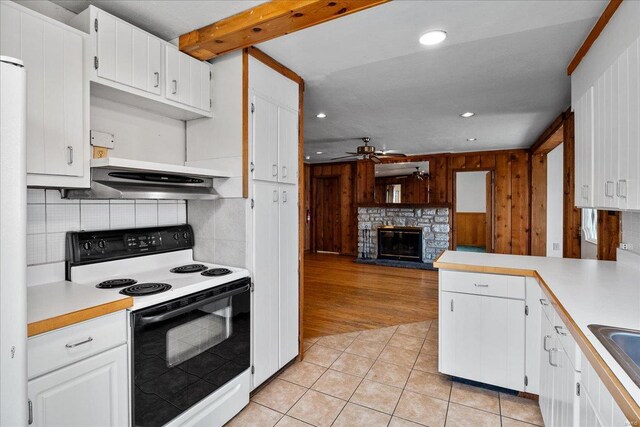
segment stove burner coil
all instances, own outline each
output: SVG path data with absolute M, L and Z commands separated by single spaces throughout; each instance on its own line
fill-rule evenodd
M 171 285 L 163 283 L 139 283 L 121 290 L 120 293 L 121 294 L 129 296 L 144 296 L 151 295 L 167 291 L 171 289 Z
M 201 273 L 202 276 L 211 277 L 221 276 L 232 273 L 230 272 L 232 271 L 226 268 L 214 268 L 205 271 Z
M 126 278 L 121 278 L 119 279 L 113 279 L 104 281 L 96 285 L 96 288 L 105 289 L 110 289 L 114 288 L 125 287 L 134 285 L 138 282 L 132 279 Z
M 200 272 L 208 269 L 207 268 L 206 266 L 202 264 L 190 264 L 188 265 L 181 266 L 174 268 L 171 269 L 170 272 L 175 273 L 191 273 Z

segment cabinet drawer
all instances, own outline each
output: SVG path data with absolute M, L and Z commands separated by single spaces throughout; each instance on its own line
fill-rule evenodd
M 542 313 L 546 316 L 550 323 L 554 322 L 555 311 L 552 306 L 548 298 L 543 294 L 539 301 L 541 305 Z
M 446 291 L 482 295 L 523 299 L 525 298 L 525 277 L 491 274 L 451 271 L 440 271 L 440 286 L 441 290 Z
M 120 311 L 58 330 L 30 338 L 27 343 L 28 355 L 28 378 L 30 379 L 104 351 L 127 342 L 127 336 L 126 311 Z
M 570 362 L 575 370 L 579 372 L 581 371 L 581 359 L 576 342 L 564 323 L 554 309 L 554 317 L 552 321 L 553 326 L 558 338 L 558 341 L 567 355 Z

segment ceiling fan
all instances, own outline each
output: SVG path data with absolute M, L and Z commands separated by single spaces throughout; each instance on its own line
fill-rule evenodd
M 429 173 L 423 170 L 419 170 L 421 169 L 419 167 L 415 167 L 416 171 L 413 172 L 412 175 L 413 176 L 419 180 L 422 180 L 429 179 L 430 176 Z
M 359 157 L 360 155 L 362 160 L 371 160 L 376 163 L 380 163 L 382 160 L 382 158 L 389 157 L 407 157 L 407 155 L 402 153 L 393 153 L 382 151 L 377 151 L 376 147 L 368 145 L 371 139 L 370 137 L 363 137 L 362 140 L 365 145 L 358 146 L 355 152 L 347 152 L 348 155 L 331 159 L 331 160 L 335 160 Z

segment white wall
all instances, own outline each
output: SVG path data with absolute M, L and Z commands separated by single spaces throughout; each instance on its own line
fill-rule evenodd
M 640 254 L 640 212 L 622 212 L 622 243 L 627 243 L 633 246 L 630 251 L 635 253 Z
M 184 165 L 185 159 L 186 134 L 184 121 L 170 118 L 131 106 L 92 96 L 91 101 L 91 129 L 114 134 L 115 138 L 115 147 L 110 153 L 110 157 L 117 157 L 154 162 Z
M 481 171 L 479 172 L 457 172 L 456 177 L 456 212 L 486 212 L 486 179 L 487 171 Z
M 546 253 L 548 257 L 563 257 L 563 144 L 560 145 L 547 154 L 547 246 Z

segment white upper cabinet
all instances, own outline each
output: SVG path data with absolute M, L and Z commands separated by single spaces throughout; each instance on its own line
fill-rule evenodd
M 572 75 L 572 104 L 575 113 L 576 173 L 576 206 L 581 207 L 591 207 L 616 210 L 640 210 L 640 116 L 640 69 L 639 64 L 640 50 L 640 2 L 624 2 Z
M 173 45 L 93 6 L 91 6 L 71 20 L 70 24 L 90 34 L 89 48 L 86 59 L 90 64 L 92 87 L 92 94 L 139 107 L 170 117 L 185 120 L 211 116 L 211 103 L 210 64 L 193 58 L 181 52 Z
M 0 54 L 21 59 L 27 71 L 27 179 L 27 184 L 32 186 L 75 187 L 88 186 L 89 139 L 88 110 L 89 106 L 88 92 L 83 65 L 83 47 L 86 35 L 79 31 L 11 2 L 1 2 L 1 41 Z
M 165 45 L 166 71 L 166 84 L 167 90 L 166 97 L 171 100 L 203 110 L 209 109 L 211 105 L 210 94 L 210 85 L 211 71 L 208 63 L 199 61 L 181 52 L 176 47 L 169 45 Z
M 298 184 L 298 147 L 299 137 L 298 84 L 280 74 L 264 64 L 250 57 L 249 65 L 250 73 L 250 96 L 252 120 L 252 161 L 253 179 L 288 184 Z

